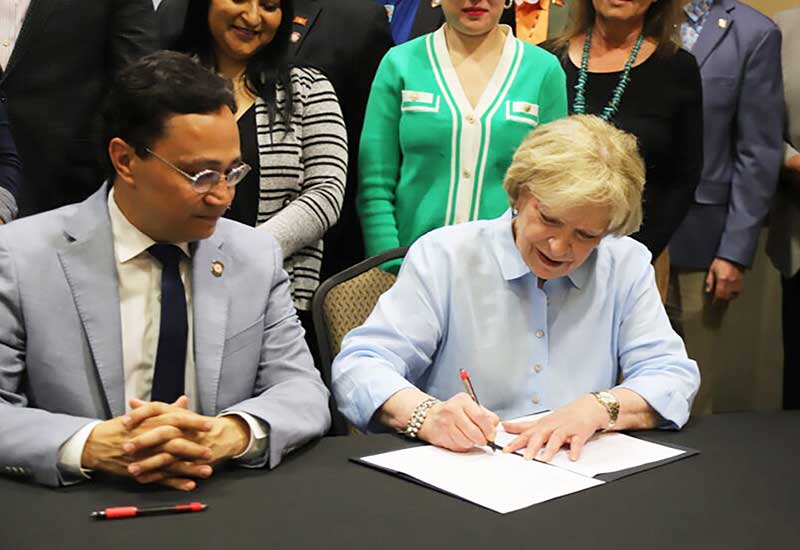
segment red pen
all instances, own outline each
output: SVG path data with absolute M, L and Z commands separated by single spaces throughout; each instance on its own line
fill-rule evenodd
M 205 510 L 208 506 L 199 502 L 192 502 L 190 503 L 157 507 L 141 508 L 134 506 L 113 507 L 91 513 L 91 517 L 97 519 L 107 519 L 124 518 L 153 515 L 158 515 L 189 512 L 197 512 Z
M 467 393 L 477 405 L 481 406 L 480 405 L 467 371 L 463 369 L 460 369 L 459 372 L 460 377 Z M 487 444 L 492 450 L 497 451 L 502 451 L 502 448 L 493 441 L 488 441 Z

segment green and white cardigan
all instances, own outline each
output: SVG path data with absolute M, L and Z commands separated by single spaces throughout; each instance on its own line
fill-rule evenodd
M 371 89 L 360 145 L 358 206 L 368 256 L 399 246 L 408 246 L 427 231 L 446 225 L 497 217 L 509 207 L 502 182 L 515 150 L 527 133 L 539 125 L 567 115 L 565 76 L 556 57 L 536 46 L 517 40 L 509 28 L 500 60 L 477 106 L 473 108 L 464 93 L 448 52 L 443 28 L 391 49 L 382 60 Z

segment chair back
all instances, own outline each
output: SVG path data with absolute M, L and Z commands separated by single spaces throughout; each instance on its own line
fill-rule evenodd
M 324 383 L 331 389 L 331 367 L 333 360 L 340 350 L 342 340 L 348 332 L 364 323 L 382 294 L 394 284 L 396 276 L 378 267 L 387 261 L 404 257 L 409 248 L 401 246 L 365 260 L 333 276 L 322 283 L 315 293 L 312 302 L 312 312 L 319 350 L 321 372 Z M 347 433 L 346 421 L 339 414 L 331 395 L 331 409 L 333 420 L 330 435 L 342 435 Z

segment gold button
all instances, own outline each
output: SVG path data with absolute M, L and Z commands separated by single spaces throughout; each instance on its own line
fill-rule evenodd
M 531 111 L 531 106 L 527 104 L 526 104 L 523 109 L 526 113 Z
M 470 171 L 468 170 L 463 170 L 462 174 L 463 178 L 467 179 L 471 178 L 472 175 Z
M 4 40 L 3 42 L 3 46 L 6 47 L 8 47 L 10 43 L 9 40 Z
M 466 121 L 470 124 L 474 124 L 476 120 L 474 116 L 473 115 L 469 115 L 466 117 Z
M 537 373 L 541 372 L 542 368 L 542 365 L 540 364 L 536 364 L 534 367 L 535 372 Z
M 532 402 L 535 404 L 539 404 L 540 400 L 540 399 L 537 393 L 532 396 Z
M 535 335 L 537 338 L 541 338 L 544 336 L 544 332 L 541 330 L 537 330 L 535 334 Z
M 410 97 L 410 101 L 413 102 L 417 102 L 418 100 L 418 95 L 416 94 L 411 94 Z

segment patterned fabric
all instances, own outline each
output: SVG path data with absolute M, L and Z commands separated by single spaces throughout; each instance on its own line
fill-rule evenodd
M 688 19 L 681 24 L 680 35 L 683 48 L 690 52 L 696 42 L 701 32 L 713 4 L 715 0 L 696 0 L 684 6 L 683 9 Z
M 394 284 L 396 276 L 377 267 L 340 284 L 331 289 L 325 299 L 323 308 L 331 349 L 331 357 L 335 357 L 339 353 L 342 340 L 350 330 L 363 324 L 373 309 L 380 296 Z
M 347 166 L 347 144 L 346 131 L 338 101 L 332 85 L 322 73 L 312 68 L 294 67 L 291 72 L 293 91 L 293 112 L 289 127 L 278 117 L 270 127 L 266 105 L 259 97 L 256 103 L 256 122 L 259 163 L 260 197 L 257 224 L 276 238 L 284 255 L 284 266 L 290 278 L 292 294 L 296 309 L 309 310 L 312 296 L 319 284 L 323 245 L 322 236 L 338 219 L 343 201 Z M 285 99 L 284 89 L 279 86 L 277 90 L 277 112 L 282 111 Z
M 516 0 L 515 18 L 516 22 L 516 34 L 519 39 L 534 44 L 540 44 L 548 38 L 550 0 Z

